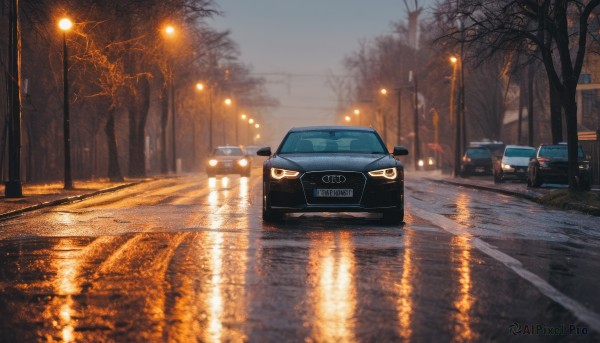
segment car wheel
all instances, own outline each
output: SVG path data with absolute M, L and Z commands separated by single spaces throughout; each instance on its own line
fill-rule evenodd
M 533 175 L 531 180 L 530 181 L 531 187 L 538 188 L 541 186 L 542 182 L 542 180 L 539 174 L 539 172 L 537 168 L 534 168 L 532 174 Z
M 262 216 L 264 221 L 267 222 L 274 222 L 281 221 L 283 218 L 283 213 L 277 212 L 273 212 L 270 208 L 269 204 L 270 202 L 270 198 L 267 189 L 266 184 L 263 184 L 263 197 Z
M 404 219 L 404 209 L 399 210 L 389 211 L 383 212 L 383 216 L 382 218 L 384 223 L 389 224 L 398 224 L 403 223 Z

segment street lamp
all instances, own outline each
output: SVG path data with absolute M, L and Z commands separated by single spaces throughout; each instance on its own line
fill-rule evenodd
M 345 121 L 348 122 L 352 121 L 351 120 L 351 117 L 347 115 L 345 117 Z
M 453 74 L 451 86 L 450 107 L 451 112 L 450 117 L 454 122 L 455 135 L 454 150 L 454 176 L 458 177 L 460 173 L 461 156 L 462 154 L 461 144 L 462 128 L 464 120 L 462 112 L 463 101 L 462 98 L 462 80 L 460 80 L 458 99 L 455 110 L 454 105 L 454 99 L 456 91 L 456 87 L 458 68 L 461 68 L 461 62 L 459 58 L 452 56 L 449 61 L 453 64 Z
M 209 109 L 209 152 L 212 152 L 213 148 L 213 106 L 212 93 L 212 89 L 211 87 L 208 91 Z M 202 83 L 198 83 L 197 82 L 196 87 L 198 91 L 203 91 L 205 87 Z
M 236 119 L 234 124 L 235 126 L 235 135 L 234 140 L 235 138 L 235 144 L 238 144 L 238 124 Z M 224 101 L 224 103 L 227 107 L 231 107 L 233 103 L 233 102 L 230 98 L 226 98 Z M 227 135 L 225 129 L 225 118 L 223 121 L 223 130 L 225 137 L 226 139 L 227 137 Z M 227 118 L 227 116 L 224 117 Z
M 175 108 L 176 110 L 175 102 L 174 69 L 174 63 L 171 55 L 170 62 L 170 71 L 169 75 L 170 89 L 171 107 L 172 119 L 172 163 L 174 173 L 177 173 L 177 168 L 176 164 L 177 160 L 176 149 L 176 117 Z M 167 26 L 165 29 L 165 33 L 167 37 L 174 37 L 175 33 L 175 28 L 172 26 Z
M 387 138 L 386 121 L 386 117 L 382 107 L 384 106 L 379 106 L 378 110 L 383 122 L 383 128 L 382 130 L 384 143 L 388 144 L 387 143 Z M 388 93 L 387 89 L 385 88 L 381 88 L 379 92 L 383 97 L 386 97 Z
M 59 27 L 63 32 L 63 92 L 64 90 L 63 99 L 63 107 L 64 111 L 63 120 L 63 125 L 64 157 L 64 189 L 68 190 L 73 189 L 71 170 L 70 138 L 69 92 L 68 77 L 68 51 L 66 41 L 66 32 L 72 28 L 72 22 L 67 18 L 63 18 L 58 22 Z
M 260 126 L 257 122 L 254 126 L 256 129 L 260 128 Z
M 419 161 L 421 160 L 420 148 L 419 131 L 419 111 L 418 88 L 418 84 L 416 72 L 411 71 L 409 73 L 409 82 L 413 80 L 414 90 L 414 116 L 413 120 L 414 128 L 413 127 L 414 133 L 414 167 L 416 171 L 419 165 Z

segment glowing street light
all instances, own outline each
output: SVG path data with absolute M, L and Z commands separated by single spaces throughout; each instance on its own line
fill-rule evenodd
M 254 127 L 257 129 L 261 127 L 260 126 L 257 122 Z
M 71 167 L 70 136 L 70 125 L 69 102 L 68 64 L 68 52 L 66 40 L 66 33 L 72 28 L 72 24 L 71 20 L 67 18 L 63 18 L 58 22 L 59 27 L 63 32 L 63 89 L 64 93 L 63 98 L 63 107 L 64 111 L 63 120 L 64 159 L 64 189 L 73 189 Z
M 350 122 L 351 121 L 351 117 L 349 116 L 345 116 L 345 120 L 346 122 Z
M 170 96 L 172 120 L 172 164 L 173 172 L 177 174 L 177 165 L 176 134 L 176 117 L 175 108 L 176 110 L 175 101 L 174 71 L 174 63 L 171 56 L 169 60 L 170 70 L 169 80 L 170 84 Z M 164 30 L 166 35 L 170 40 L 175 34 L 175 29 L 172 25 L 167 25 Z
M 209 108 L 209 151 L 212 152 L 213 148 L 213 107 L 212 92 L 212 88 L 210 88 L 208 92 Z M 196 83 L 196 89 L 199 91 L 203 91 L 205 88 L 204 84 L 200 83 Z
M 246 114 L 242 114 L 241 117 L 242 120 L 246 120 L 247 119 L 247 115 Z
M 360 110 L 358 109 L 354 109 L 353 113 L 356 115 L 359 115 L 360 114 Z
M 231 106 L 232 104 L 232 100 L 230 98 L 226 98 L 224 101 L 224 104 L 228 106 Z
M 251 118 L 248 120 L 249 124 L 253 124 L 254 123 L 254 119 Z
M 380 88 L 380 94 L 385 95 L 387 95 L 388 92 L 386 88 L 382 88 L 381 90 Z

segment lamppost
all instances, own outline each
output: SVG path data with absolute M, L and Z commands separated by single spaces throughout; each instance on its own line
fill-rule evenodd
M 414 167 L 416 171 L 419 167 L 420 155 L 420 151 L 419 128 L 419 112 L 418 89 L 418 85 L 416 73 L 413 73 L 413 71 L 409 71 L 409 81 L 413 81 L 414 85 L 414 117 L 413 121 L 414 125 L 413 131 L 414 129 Z
M 223 124 L 222 122 L 223 128 L 223 134 L 225 138 L 225 144 L 227 144 L 227 134 L 225 128 L 225 123 L 227 118 L 228 118 L 226 114 L 223 119 Z M 227 107 L 231 107 L 233 103 L 233 102 L 230 98 L 226 98 L 224 101 L 225 106 Z M 237 125 L 236 127 L 236 136 L 237 134 Z M 227 110 L 228 109 L 224 110 L 227 111 Z
M 254 139 L 252 136 L 251 131 L 251 127 L 255 122 L 256 121 L 252 118 L 249 118 L 248 121 L 247 131 L 249 142 L 249 144 L 253 144 L 254 143 Z
M 208 93 L 209 107 L 209 152 L 212 152 L 213 148 L 213 108 L 212 91 L 212 87 L 209 87 Z M 204 90 L 204 85 L 201 83 L 197 83 L 196 86 L 197 90 L 202 91 Z
M 246 122 L 245 121 L 247 120 L 248 116 L 244 113 L 242 113 L 240 117 L 242 121 Z M 249 140 L 247 136 L 246 139 L 247 142 Z M 239 125 L 239 123 L 236 124 Z M 248 143 L 247 145 L 249 145 Z
M 358 117 L 358 126 L 361 126 L 361 122 L 360 109 L 356 108 L 353 111 L 354 115 Z
M 382 118 L 383 126 L 382 130 L 384 143 L 387 144 L 387 138 L 386 121 L 386 117 L 385 112 L 382 107 L 379 110 Z M 386 88 L 381 88 L 379 92 L 382 96 L 387 97 L 388 91 Z
M 66 32 L 71 29 L 72 23 L 68 18 L 64 18 L 59 21 L 59 28 L 63 31 L 63 92 L 64 90 L 63 99 L 63 107 L 64 111 L 63 120 L 63 129 L 64 155 L 64 189 L 68 190 L 73 189 L 71 169 L 70 137 L 70 125 L 69 102 L 68 66 L 68 52 L 66 40 Z
M 174 57 L 170 56 L 169 61 L 169 74 L 170 96 L 171 107 L 172 121 L 172 164 L 173 172 L 177 174 L 177 170 L 176 137 L 176 116 L 175 109 L 176 111 L 175 100 L 174 72 L 174 65 L 173 58 Z M 170 38 L 175 36 L 175 28 L 172 26 L 167 26 L 165 29 L 166 36 Z
M 22 198 L 21 168 L 21 96 L 20 87 L 21 83 L 20 68 L 20 56 L 21 39 L 19 2 L 16 0 L 11 1 L 8 16 L 8 34 L 9 32 L 7 68 L 5 69 L 7 77 L 7 107 L 8 111 L 7 120 L 8 158 L 8 179 L 5 184 L 5 194 L 6 198 Z
M 451 116 L 451 120 L 453 119 L 455 128 L 454 157 L 454 176 L 457 177 L 460 175 L 460 169 L 462 150 L 462 127 L 464 124 L 463 109 L 464 103 L 462 99 L 462 80 L 459 80 L 459 90 L 456 109 L 454 107 L 454 99 L 456 91 L 457 74 L 459 69 L 462 69 L 462 61 L 453 55 L 450 60 L 453 65 L 453 74 L 451 88 L 450 106 Z M 454 111 L 454 116 L 451 112 Z

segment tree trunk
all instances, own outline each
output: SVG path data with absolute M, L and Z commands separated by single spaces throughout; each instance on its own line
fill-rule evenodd
M 142 78 L 137 88 L 137 96 L 128 108 L 129 120 L 129 168 L 128 175 L 131 177 L 146 177 L 145 158 L 145 127 L 148 115 L 150 100 L 150 95 L 149 82 L 146 78 Z
M 552 143 L 557 144 L 563 141 L 563 137 L 562 135 L 563 131 L 562 122 L 562 108 L 559 91 L 552 82 L 553 81 L 549 80 L 550 107 L 551 130 L 552 138 Z
M 535 68 L 535 64 L 531 63 L 528 68 L 528 84 L 527 86 L 528 90 L 527 94 L 528 118 L 528 146 L 534 146 L 534 93 L 533 86 L 534 88 Z
M 105 132 L 107 136 L 108 156 L 108 176 L 111 182 L 115 182 L 124 181 L 120 168 L 118 158 L 118 153 L 116 136 L 115 131 L 115 113 L 116 109 L 114 106 L 110 106 L 108 113 L 108 119 L 105 128 Z
M 165 174 L 168 173 L 167 148 L 167 138 L 166 138 L 169 113 L 169 101 L 167 88 L 165 83 L 161 88 L 161 92 L 160 96 L 161 102 L 161 138 L 160 136 L 161 144 L 161 173 Z
M 567 131 L 568 155 L 568 166 L 569 188 L 571 192 L 583 190 L 583 184 L 581 181 L 579 173 L 579 162 L 578 153 L 579 147 L 577 131 L 577 105 L 575 97 L 575 93 L 573 90 L 573 94 L 569 94 L 570 101 L 565 104 L 565 112 Z

